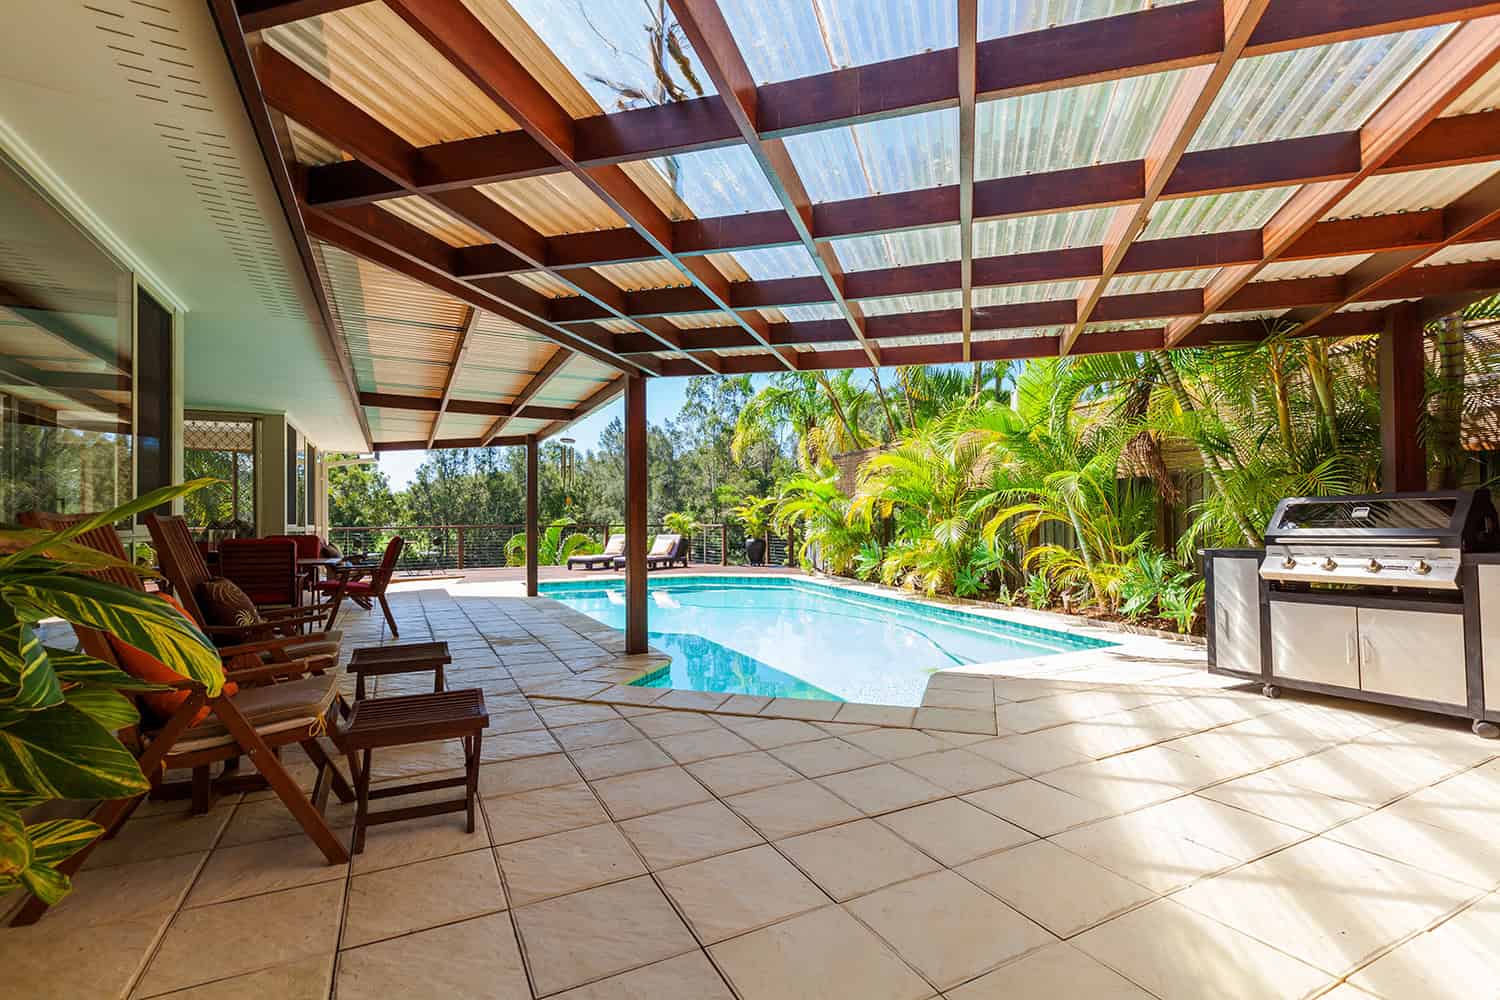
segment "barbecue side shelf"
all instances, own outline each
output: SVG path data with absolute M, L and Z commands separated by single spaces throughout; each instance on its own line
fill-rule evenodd
M 1210 672 L 1259 682 L 1270 697 L 1287 688 L 1471 719 L 1480 735 L 1495 735 L 1500 718 L 1500 553 L 1464 554 L 1458 591 L 1427 594 L 1274 589 L 1258 576 L 1263 550 L 1221 549 L 1203 553 L 1208 602 L 1208 656 Z

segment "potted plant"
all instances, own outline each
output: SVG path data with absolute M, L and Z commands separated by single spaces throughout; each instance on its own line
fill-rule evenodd
M 774 497 L 757 498 L 752 495 L 747 495 L 741 498 L 741 503 L 732 508 L 730 513 L 744 528 L 746 536 L 745 549 L 747 560 L 751 566 L 764 565 L 766 552 L 765 533 L 771 516 L 771 508 L 775 501 Z
M 61 531 L 0 530 L 0 894 L 23 887 L 50 905 L 68 893 L 71 881 L 56 866 L 104 832 L 98 824 L 82 819 L 51 819 L 28 823 L 23 812 L 51 800 L 97 800 L 132 797 L 150 788 L 133 755 L 115 734 L 139 721 L 133 702 L 121 692 L 159 689 L 89 655 L 45 644 L 37 626 L 49 617 L 107 632 L 142 650 L 217 695 L 224 682 L 221 661 L 212 642 L 194 624 L 154 596 L 86 575 L 90 571 L 109 569 L 149 572 L 71 541 L 86 532 L 121 521 L 214 481 L 206 479 L 155 491 Z

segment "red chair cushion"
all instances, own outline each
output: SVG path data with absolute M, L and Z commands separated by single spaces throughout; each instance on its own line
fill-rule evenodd
M 371 588 L 369 581 L 356 581 L 344 585 L 344 593 L 349 594 L 362 594 L 370 592 Z M 333 593 L 337 591 L 340 585 L 337 581 L 322 581 L 315 585 L 318 592 Z
M 154 656 L 111 635 L 109 641 L 121 669 L 139 679 L 154 683 L 170 683 L 187 679 Z M 149 712 L 165 723 L 190 697 L 190 692 L 183 690 L 145 693 L 140 697 Z M 182 605 L 173 597 L 163 594 L 158 596 L 171 605 L 186 619 L 190 619 Z M 205 704 L 193 717 L 192 726 L 202 722 L 212 711 Z M 231 681 L 224 684 L 224 693 L 229 696 L 238 692 L 238 685 Z
M 299 535 L 277 535 L 268 537 L 276 539 L 290 539 L 296 546 L 296 559 L 307 559 L 320 558 L 323 545 L 322 539 L 318 535 L 308 534 Z

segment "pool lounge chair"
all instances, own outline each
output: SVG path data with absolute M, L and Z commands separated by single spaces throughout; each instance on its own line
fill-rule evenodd
M 677 534 L 660 534 L 655 537 L 651 550 L 646 555 L 647 569 L 667 568 L 679 562 L 685 569 L 688 565 L 688 542 L 684 536 Z M 618 570 L 625 568 L 625 556 L 619 556 L 614 559 L 614 568 Z
M 607 569 L 614 565 L 615 559 L 623 557 L 626 536 L 622 533 L 610 537 L 601 553 L 585 555 L 576 555 L 568 557 L 566 567 L 570 571 L 576 567 L 584 570 Z

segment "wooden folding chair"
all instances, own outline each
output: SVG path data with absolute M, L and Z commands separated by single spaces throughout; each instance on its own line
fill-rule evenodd
M 343 803 L 355 800 L 353 790 L 317 740 L 324 735 L 334 735 L 340 700 L 336 675 L 324 672 L 320 661 L 287 659 L 285 648 L 293 639 L 278 639 L 220 649 L 226 660 L 226 677 L 241 686 L 238 694 L 209 697 L 203 685 L 186 680 L 173 684 L 190 696 L 164 723 L 153 725 L 144 711 L 137 731 L 125 734 L 156 797 L 167 788 L 163 774 L 179 767 L 193 770 L 194 811 L 208 808 L 206 775 L 211 764 L 249 757 L 260 777 L 279 797 L 331 864 L 347 863 L 349 855 L 321 814 L 331 789 Z M 100 803 L 92 819 L 104 828 L 102 835 L 57 866 L 65 875 L 74 875 L 100 840 L 114 837 L 147 793 Z M 310 800 L 278 758 L 281 746 L 299 743 L 319 770 Z M 75 541 L 122 559 L 126 556 L 114 529 L 107 525 L 79 536 Z M 118 664 L 107 634 L 75 625 L 82 649 L 96 658 Z M 20 521 L 27 526 L 54 530 L 75 523 L 82 517 L 23 513 Z M 35 923 L 46 912 L 46 904 L 34 897 L 25 902 L 11 922 L 13 926 Z M 145 589 L 139 577 L 123 569 L 100 570 L 94 575 L 140 591 Z M 194 715 L 207 704 L 211 716 L 194 726 Z M 245 784 L 248 775 L 233 779 Z
M 372 601 L 378 601 L 393 638 L 399 638 L 399 630 L 386 597 L 386 590 L 392 580 L 405 540 L 400 536 L 395 536 L 388 542 L 380 563 L 374 570 L 369 580 L 343 579 L 318 584 L 316 588 L 321 592 L 330 593 L 334 606 L 329 621 L 336 619 L 339 604 L 346 596 L 369 609 Z

